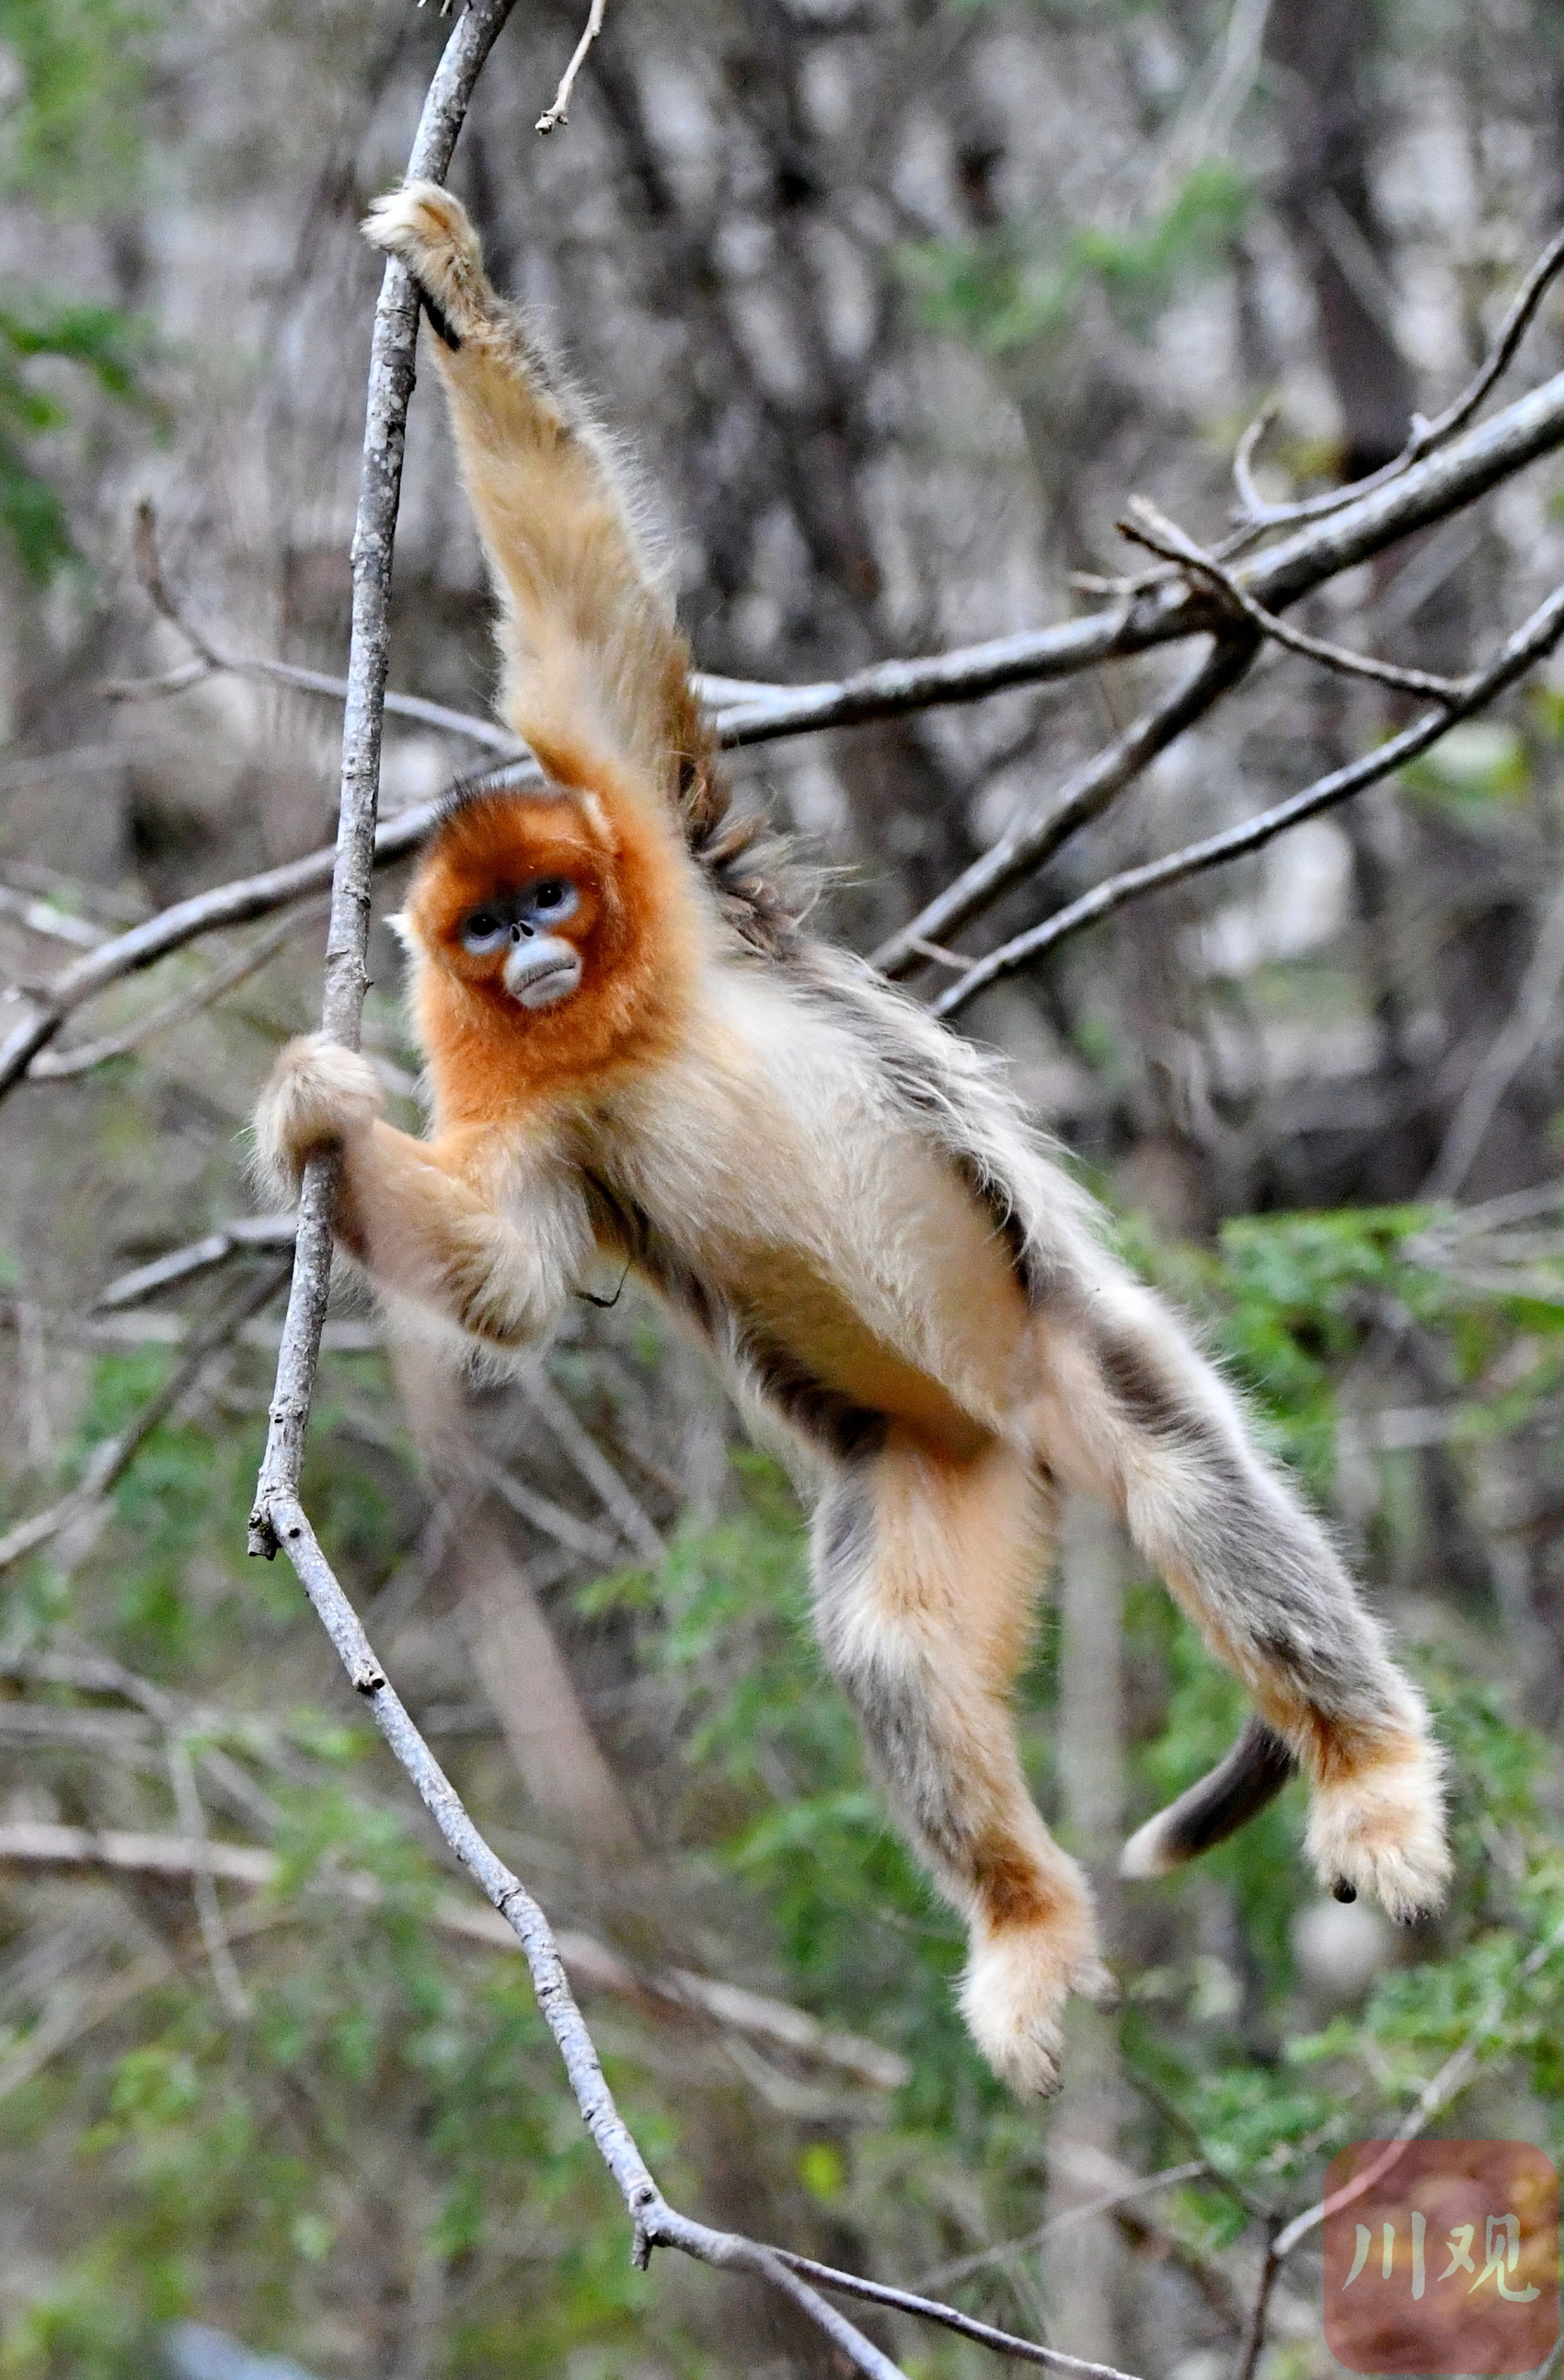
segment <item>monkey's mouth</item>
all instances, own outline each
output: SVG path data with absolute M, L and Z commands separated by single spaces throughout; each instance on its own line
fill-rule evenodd
M 571 996 L 579 985 L 583 969 L 580 956 L 571 944 L 557 937 L 548 937 L 512 949 L 503 972 L 506 991 L 524 1007 L 534 1011 L 552 1007 Z

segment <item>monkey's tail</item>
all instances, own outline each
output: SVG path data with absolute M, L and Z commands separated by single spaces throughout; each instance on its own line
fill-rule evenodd
M 1282 1739 L 1258 1717 L 1252 1717 L 1233 1747 L 1217 1767 L 1140 1828 L 1123 1847 L 1119 1864 L 1121 1875 L 1137 1879 L 1162 1875 L 1223 1841 L 1273 1801 L 1295 1772 L 1296 1761 Z

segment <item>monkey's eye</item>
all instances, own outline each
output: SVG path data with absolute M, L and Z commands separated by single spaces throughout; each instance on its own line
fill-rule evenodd
M 561 923 L 572 916 L 579 906 L 579 894 L 576 885 L 566 878 L 544 878 L 527 887 L 521 896 L 519 906 L 521 914 L 530 920 L 551 925 Z
M 460 939 L 464 948 L 471 954 L 483 955 L 496 951 L 508 940 L 509 922 L 493 909 L 480 907 L 470 914 L 460 929 Z

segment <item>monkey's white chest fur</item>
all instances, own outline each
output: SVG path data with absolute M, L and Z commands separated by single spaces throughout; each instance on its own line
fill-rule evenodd
M 702 1014 L 709 1020 L 683 1053 L 613 1099 L 600 1158 L 615 1193 L 631 1203 L 746 1329 L 775 1343 L 829 1387 L 870 1407 L 950 1434 L 1000 1424 L 1018 1342 L 1027 1325 L 1026 1302 L 1002 1236 L 945 1153 L 909 1119 L 850 1025 L 744 965 L 717 965 Z

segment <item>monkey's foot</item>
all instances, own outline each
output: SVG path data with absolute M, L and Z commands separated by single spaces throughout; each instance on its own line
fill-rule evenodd
M 296 1188 L 306 1160 L 317 1148 L 338 1145 L 369 1126 L 384 1104 L 380 1082 L 366 1058 L 318 1035 L 296 1039 L 281 1051 L 255 1114 L 257 1158 L 268 1179 L 284 1196 Z
M 485 323 L 496 302 L 483 269 L 479 241 L 460 201 L 432 182 L 415 181 L 376 201 L 361 227 L 368 242 L 402 261 L 418 289 L 437 335 L 453 350 Z
M 1344 1900 L 1363 1891 L 1374 1895 L 1392 1918 L 1404 1922 L 1440 1906 L 1451 1870 L 1445 1836 L 1437 1755 L 1427 1742 L 1412 1742 L 1397 1757 L 1380 1760 L 1338 1781 L 1314 1787 L 1305 1841 L 1307 1852 L 1323 1885 Z
M 1072 1990 L 1101 2002 L 1116 1995 L 1115 1981 L 1099 1961 L 1089 1912 L 1062 1916 L 1050 1925 L 1010 1927 L 988 1933 L 976 1931 L 960 1996 L 963 2013 L 975 2043 L 997 2075 L 1022 2095 L 1050 2095 L 1059 2089 L 1064 2002 Z

